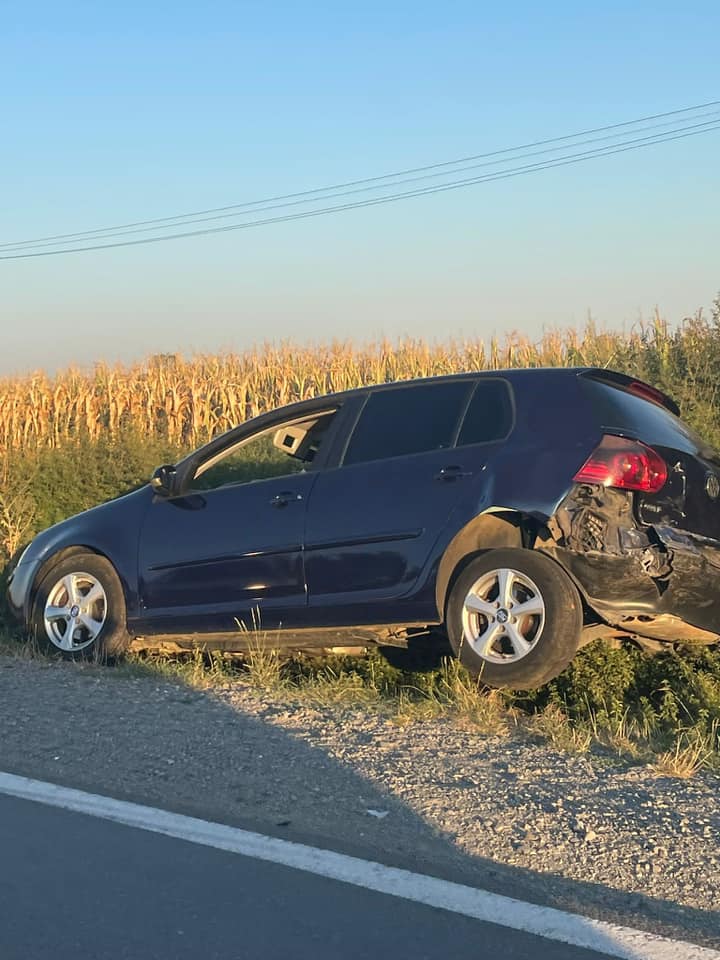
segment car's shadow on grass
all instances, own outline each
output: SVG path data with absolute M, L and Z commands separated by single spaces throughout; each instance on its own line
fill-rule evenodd
M 513 897 L 664 934 L 720 945 L 720 914 L 691 908 L 638 892 L 629 893 L 601 883 L 581 881 L 550 872 L 513 866 L 462 851 L 452 835 L 452 808 L 446 809 L 446 830 L 428 823 L 392 790 L 392 776 L 384 787 L 360 774 L 354 765 L 351 743 L 345 752 L 332 735 L 333 711 L 315 712 L 311 737 L 302 715 L 288 716 L 289 706 L 245 693 L 235 697 L 231 688 L 201 689 L 142 667 L 120 669 L 0 655 L 0 769 L 10 772 L 230 824 L 458 881 Z M 373 731 L 369 728 L 363 747 L 374 750 Z
M 437 670 L 441 665 L 444 658 L 451 656 L 452 652 L 447 636 L 444 631 L 438 628 L 433 630 L 421 632 L 409 638 L 407 646 L 396 646 L 382 645 L 377 649 L 381 656 L 392 666 L 402 671 L 423 673 Z

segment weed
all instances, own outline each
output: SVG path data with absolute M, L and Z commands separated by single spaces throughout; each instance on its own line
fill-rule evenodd
M 262 640 L 250 643 L 245 662 L 248 683 L 256 689 L 275 691 L 283 687 L 282 662 L 279 651 Z
M 659 754 L 656 761 L 651 765 L 656 775 L 686 779 L 692 777 L 703 768 L 711 765 L 718 746 L 718 735 L 717 724 L 709 733 L 704 733 L 694 730 L 683 731 L 678 735 L 672 748 Z
M 416 722 L 422 722 L 432 720 L 446 713 L 446 705 L 437 697 L 422 694 L 422 691 L 418 691 L 411 688 L 405 688 L 398 691 L 394 720 L 399 726 L 406 726 Z
M 366 678 L 353 671 L 341 670 L 335 671 L 328 667 L 324 671 L 290 687 L 292 698 L 317 707 L 337 706 L 364 707 L 379 705 L 382 695 L 379 689 Z
M 587 753 L 593 741 L 593 731 L 588 725 L 570 717 L 556 703 L 550 703 L 543 711 L 536 714 L 532 720 L 532 729 L 551 742 L 555 748 L 572 753 Z
M 0 656 L 11 658 L 15 660 L 38 660 L 47 659 L 47 653 L 41 648 L 35 636 L 27 638 L 10 629 L 4 628 L 0 622 Z
M 509 698 L 500 691 L 486 688 L 480 678 L 473 677 L 457 660 L 446 658 L 441 667 L 437 681 L 437 689 L 439 697 L 446 702 L 449 712 L 455 717 L 469 723 L 479 731 L 487 735 L 500 736 L 508 733 L 512 725 L 517 722 L 515 713 L 509 705 Z

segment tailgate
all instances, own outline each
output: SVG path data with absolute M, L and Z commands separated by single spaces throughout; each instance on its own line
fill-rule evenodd
M 668 480 L 658 494 L 636 494 L 636 512 L 638 522 L 649 525 L 665 524 L 720 541 L 720 455 L 706 444 L 690 427 L 675 414 L 677 407 L 663 394 L 644 384 L 621 375 L 592 371 L 581 376 L 581 380 L 603 432 L 637 439 L 655 449 L 668 464 Z

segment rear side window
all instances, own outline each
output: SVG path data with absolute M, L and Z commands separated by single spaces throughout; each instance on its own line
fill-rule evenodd
M 343 461 L 344 465 L 426 452 L 450 447 L 472 383 L 464 380 L 382 390 L 370 394 L 352 435 Z
M 600 426 L 609 431 L 616 430 L 629 433 L 646 443 L 686 450 L 690 452 L 707 447 L 689 426 L 664 407 L 602 382 L 587 378 L 581 378 L 581 383 L 589 395 Z
M 464 418 L 457 442 L 458 446 L 485 443 L 501 440 L 508 436 L 513 424 L 513 409 L 509 385 L 505 381 L 498 379 L 477 382 L 478 383 Z

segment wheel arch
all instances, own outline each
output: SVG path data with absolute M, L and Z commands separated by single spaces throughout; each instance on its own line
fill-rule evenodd
M 101 557 L 111 564 L 119 579 L 127 602 L 127 588 L 116 566 L 108 555 L 92 546 L 80 544 L 75 544 L 63 547 L 53 553 L 42 562 L 35 573 L 26 603 L 26 623 L 30 622 L 39 586 L 45 577 L 57 566 L 66 559 L 75 555 L 92 554 Z
M 528 515 L 516 510 L 503 508 L 491 508 L 469 521 L 453 538 L 446 548 L 439 565 L 435 593 L 436 605 L 440 619 L 444 620 L 447 601 L 455 582 L 467 565 L 477 556 L 486 550 L 505 547 L 528 547 L 533 544 L 537 530 L 537 522 Z

